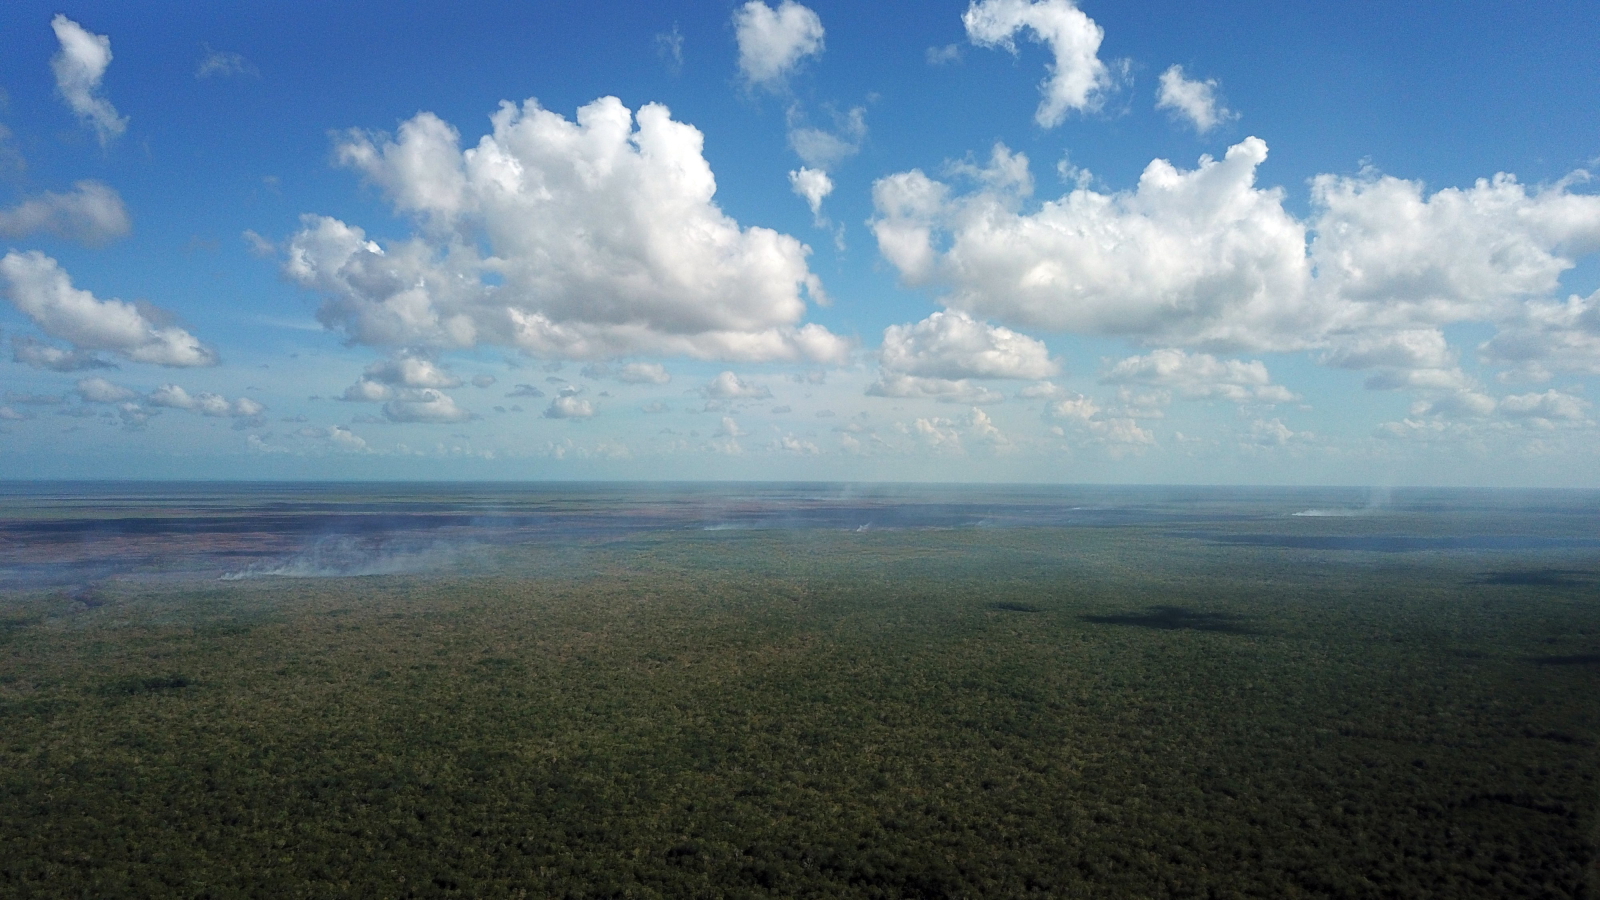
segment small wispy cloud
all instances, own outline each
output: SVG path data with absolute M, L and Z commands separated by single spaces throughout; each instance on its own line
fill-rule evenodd
M 681 73 L 684 58 L 683 53 L 684 38 L 679 29 L 678 24 L 674 23 L 671 31 L 656 34 L 654 38 L 657 54 L 664 62 L 670 74 L 675 76 Z
M 240 75 L 259 77 L 259 70 L 243 56 L 235 52 L 215 50 L 207 44 L 202 44 L 204 54 L 195 71 L 195 78 L 201 80 L 217 77 L 225 78 Z

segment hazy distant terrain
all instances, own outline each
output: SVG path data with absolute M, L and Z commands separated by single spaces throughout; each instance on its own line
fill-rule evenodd
M 1571 492 L 1398 492 L 1127 488 L 870 488 L 826 485 L 308 486 L 15 485 L 0 489 L 0 893 L 7 896 L 1106 897 L 1594 897 L 1600 813 L 1600 494 Z

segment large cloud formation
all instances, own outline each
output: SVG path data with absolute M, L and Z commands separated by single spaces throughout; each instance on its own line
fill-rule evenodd
M 108 351 L 135 362 L 177 367 L 216 365 L 218 355 L 181 327 L 154 323 L 146 313 L 159 316 L 158 310 L 147 310 L 117 299 L 98 300 L 88 291 L 75 288 L 68 275 L 55 260 L 37 251 L 10 252 L 0 260 L 0 278 L 6 283 L 8 298 L 46 334 L 74 345 L 75 353 L 28 345 L 17 345 L 17 359 L 40 367 L 64 370 L 96 365 L 84 352 Z
M 410 239 L 382 246 L 359 228 L 335 219 L 308 215 L 288 244 L 287 276 L 326 297 L 318 319 L 359 342 L 390 347 L 456 349 L 486 343 L 509 345 L 545 357 L 604 358 L 635 354 L 680 355 L 711 359 L 843 361 L 849 344 L 816 324 L 802 324 L 807 298 L 824 302 L 820 281 L 807 269 L 808 248 L 794 238 L 760 226 L 742 227 L 714 204 L 715 178 L 702 153 L 703 135 L 658 104 L 644 105 L 635 116 L 615 97 L 604 97 L 579 109 L 575 123 L 531 100 L 519 106 L 506 102 L 492 118 L 493 132 L 463 152 L 456 129 L 428 112 L 404 122 L 395 139 L 352 132 L 338 141 L 337 156 L 384 190 L 399 211 L 416 216 L 420 231 Z
M 1384 176 L 1341 177 L 1321 174 L 1312 181 L 1315 233 L 1310 252 L 1317 268 L 1317 283 L 1338 318 L 1382 324 L 1436 324 L 1490 318 L 1512 311 L 1514 302 L 1549 295 L 1559 287 L 1559 276 L 1580 257 L 1600 250 L 1600 197 L 1572 193 L 1565 182 L 1532 193 L 1513 176 L 1502 174 L 1479 180 L 1469 189 L 1447 188 L 1425 197 L 1421 183 Z
M 1267 336 L 1303 334 L 1308 321 L 1304 295 L 1310 269 L 1305 253 L 1305 228 L 1282 208 L 1282 192 L 1254 187 L 1255 168 L 1266 158 L 1266 143 L 1252 138 L 1230 149 L 1222 161 L 1203 158 L 1198 169 L 1184 173 L 1162 159 L 1148 165 L 1135 191 L 1106 195 L 1083 186 L 1029 214 L 1019 210 L 1031 192 L 1031 180 L 1013 174 L 1027 159 L 1000 146 L 979 189 L 962 197 L 917 170 L 882 178 L 874 185 L 875 229 L 881 251 L 909 283 L 947 283 L 949 306 L 1023 325 L 1062 331 L 1131 335 L 1162 342 L 1253 345 Z
M 1490 343 L 1485 355 L 1516 360 L 1536 374 L 1538 356 L 1559 357 L 1550 368 L 1581 369 L 1583 302 L 1559 306 L 1543 300 L 1559 287 L 1560 274 L 1600 247 L 1600 197 L 1572 192 L 1570 182 L 1531 190 L 1507 174 L 1427 195 L 1420 183 L 1367 172 L 1351 177 L 1323 175 L 1312 180 L 1312 215 L 1304 222 L 1283 209 L 1283 191 L 1256 186 L 1256 170 L 1268 155 L 1266 143 L 1252 136 L 1186 172 L 1159 158 L 1148 165 L 1134 190 L 1102 193 L 1083 185 L 1030 211 L 1032 185 L 1025 157 L 997 146 L 990 167 L 975 173 L 977 185 L 965 194 L 914 169 L 875 182 L 873 227 L 881 251 L 906 282 L 944 288 L 944 305 L 1024 327 L 1127 337 L 1149 345 L 1230 350 L 1328 350 L 1328 360 L 1352 368 L 1381 365 L 1444 367 L 1433 334 L 1439 327 L 1462 321 L 1516 321 L 1517 335 Z

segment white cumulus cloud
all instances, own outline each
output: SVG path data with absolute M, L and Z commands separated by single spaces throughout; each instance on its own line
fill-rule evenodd
M 1556 421 L 1583 421 L 1586 417 L 1586 410 L 1592 405 L 1587 401 L 1573 395 L 1554 390 L 1548 390 L 1541 393 L 1505 396 L 1498 401 L 1497 409 L 1504 416 L 1522 419 L 1540 419 Z
M 581 418 L 588 418 L 594 416 L 596 411 L 593 405 L 590 401 L 568 394 L 564 394 L 553 399 L 551 403 L 542 415 L 546 418 L 558 419 Z
M 1418 401 L 1412 408 L 1412 414 L 1418 416 L 1437 416 L 1452 419 L 1481 419 L 1492 415 L 1499 406 L 1499 401 L 1492 397 L 1470 388 L 1463 388 L 1434 395 L 1432 399 Z
M 977 46 L 1002 48 L 1015 53 L 1014 37 L 1019 31 L 1030 30 L 1036 39 L 1049 46 L 1054 60 L 1047 66 L 1048 76 L 1039 88 L 1044 97 L 1034 117 L 1041 127 L 1050 128 L 1060 125 L 1069 112 L 1099 109 L 1104 93 L 1115 84 L 1111 69 L 1097 57 L 1105 31 L 1070 0 L 985 0 L 972 3 L 962 17 L 968 38 Z
M 145 400 L 152 406 L 184 410 L 211 417 L 224 418 L 257 418 L 266 410 L 263 405 L 251 398 L 239 398 L 231 401 L 220 395 L 204 391 L 192 394 L 176 384 L 167 383 L 156 389 Z M 81 391 L 85 382 L 79 382 Z
M 1374 332 L 1333 338 L 1331 348 L 1320 357 L 1323 364 L 1338 368 L 1358 370 L 1378 369 L 1367 381 L 1365 386 L 1374 389 L 1421 388 L 1454 389 L 1467 387 L 1471 381 L 1458 366 L 1458 354 L 1449 346 L 1443 333 L 1438 328 L 1413 328 L 1387 332 Z
M 1573 294 L 1564 301 L 1529 302 L 1516 315 L 1502 324 L 1498 333 L 1480 348 L 1481 355 L 1488 361 L 1511 364 L 1509 375 L 1514 380 L 1545 381 L 1557 372 L 1587 375 L 1600 374 L 1600 291 L 1584 299 Z
M 126 430 L 136 431 L 145 427 L 151 418 L 159 414 L 148 410 L 136 402 L 125 402 L 118 405 L 117 410 L 117 415 Z
M 1180 349 L 1164 348 L 1147 354 L 1125 358 L 1112 365 L 1100 379 L 1105 384 L 1153 386 L 1168 389 L 1187 399 L 1220 398 L 1236 402 L 1278 403 L 1296 400 L 1295 395 L 1282 386 L 1272 383 L 1266 366 L 1258 360 L 1219 359 L 1209 354 L 1188 352 Z
M 948 403 L 969 404 L 984 404 L 997 403 L 1004 400 L 1003 394 L 965 379 L 952 379 L 917 376 L 894 372 L 880 372 L 879 378 L 866 389 L 866 395 L 893 398 L 916 399 L 930 399 Z
M 320 442 L 336 450 L 354 453 L 364 453 L 371 452 L 367 442 L 344 426 L 333 425 L 327 428 L 315 426 L 304 426 L 292 432 L 297 437 Z M 250 435 L 251 448 L 269 452 L 292 452 L 287 448 L 272 447 L 261 443 L 255 435 Z
M 355 401 L 374 402 L 392 399 L 405 393 L 406 389 L 437 388 L 454 388 L 463 385 L 463 380 L 426 357 L 409 354 L 401 354 L 393 358 L 372 363 L 366 367 L 360 380 L 345 391 L 342 399 Z
M 23 336 L 13 336 L 11 341 L 13 352 L 13 361 L 35 368 L 63 372 L 112 367 L 110 363 L 100 359 L 91 352 L 79 350 L 67 350 L 49 345 L 34 338 Z
M 969 431 L 973 437 L 996 446 L 1009 445 L 1009 441 L 994 423 L 987 413 L 975 407 L 970 410 L 968 419 Z
M 618 380 L 631 384 L 647 384 L 662 385 L 671 381 L 671 376 L 660 363 L 627 363 L 621 367 L 616 376 Z
M 819 54 L 824 50 L 824 29 L 819 16 L 809 8 L 791 0 L 783 0 L 775 10 L 760 0 L 750 0 L 734 12 L 733 21 L 739 54 L 738 63 L 741 74 L 751 84 L 778 88 L 806 57 Z
M 1282 208 L 1282 192 L 1255 188 L 1255 169 L 1266 157 L 1266 143 L 1252 137 L 1230 149 L 1222 161 L 1202 156 L 1199 168 L 1185 173 L 1162 159 L 1148 164 L 1135 191 L 1104 194 L 1082 186 L 1028 214 L 1016 208 L 1029 183 L 1010 174 L 1006 189 L 986 185 L 962 197 L 917 170 L 880 179 L 874 186 L 875 217 L 871 224 L 884 255 L 910 283 L 942 283 L 951 287 L 945 305 L 1016 323 L 1055 330 L 1134 336 L 1167 343 L 1259 344 L 1301 339 L 1311 321 L 1305 298 L 1308 269 L 1304 227 Z M 1025 173 L 1027 158 L 999 147 L 986 179 L 993 183 L 1020 165 Z
M 1104 447 L 1115 457 L 1137 452 L 1156 443 L 1154 434 L 1140 426 L 1133 418 L 1120 418 L 1090 419 L 1085 423 L 1094 442 Z
M 914 324 L 889 326 L 885 331 L 879 361 L 884 369 L 912 375 L 942 378 L 1041 379 L 1058 373 L 1059 365 L 1049 357 L 1048 349 L 1042 342 L 1006 328 L 989 325 L 960 312 L 937 312 Z
M 1553 389 L 1541 392 L 1493 397 L 1469 388 L 1435 394 L 1412 405 L 1410 417 L 1381 425 L 1376 431 L 1380 437 L 1411 440 L 1440 441 L 1482 440 L 1494 435 L 1551 433 L 1559 429 L 1592 428 L 1594 424 L 1587 415 L 1592 402 L 1573 394 Z
M 804 455 L 815 455 L 821 452 L 814 442 L 802 439 L 792 434 L 783 434 L 773 444 L 773 449 L 779 452 L 794 453 Z
M 103 147 L 125 132 L 127 121 L 100 92 L 102 79 L 113 57 L 108 36 L 92 33 L 62 14 L 56 14 L 50 23 L 60 45 L 60 49 L 50 62 L 59 93 L 76 115 L 95 130 Z
M 790 187 L 795 194 L 805 200 L 813 215 L 820 223 L 822 201 L 832 192 L 834 185 L 831 179 L 825 171 L 805 167 L 789 172 Z
M 118 403 L 131 400 L 138 396 L 137 392 L 99 377 L 92 377 L 78 381 L 76 387 L 84 402 L 95 403 Z
M 959 312 L 936 312 L 920 322 L 887 327 L 879 354 L 880 378 L 868 388 L 868 395 L 911 398 L 920 397 L 960 403 L 991 403 L 1004 399 L 998 392 L 970 383 L 967 379 L 1040 379 L 1056 374 L 1060 369 L 1042 342 L 1002 327 L 992 326 Z
M 344 391 L 340 399 L 353 402 L 382 402 L 396 397 L 397 393 L 392 386 L 381 382 L 365 379 L 361 379 Z
M 746 360 L 807 359 L 836 362 L 847 358 L 849 343 L 814 324 L 801 324 L 807 297 L 823 303 L 821 283 L 805 264 L 809 249 L 792 237 L 762 227 L 741 227 L 712 202 L 716 185 L 697 128 L 673 120 L 664 105 L 646 105 L 635 116 L 615 98 L 607 96 L 580 109 L 575 123 L 528 100 L 520 107 L 506 102 L 492 118 L 493 132 L 463 152 L 456 131 L 429 112 L 403 123 L 396 139 L 350 132 L 338 143 L 338 156 L 385 190 L 399 211 L 417 215 L 422 230 L 411 239 L 382 246 L 356 227 L 331 218 L 308 216 L 288 244 L 287 277 L 325 297 L 318 319 L 366 344 L 410 347 L 469 347 L 484 343 L 511 345 L 538 356 L 595 359 L 640 353 Z
M 215 365 L 217 354 L 181 327 L 154 324 L 138 306 L 115 299 L 100 301 L 88 291 L 74 288 L 68 275 L 55 260 L 37 251 L 10 252 L 0 260 L 0 277 L 6 281 L 8 298 L 47 335 L 72 343 L 78 351 L 109 351 L 136 362 L 178 367 Z
M 1440 369 L 1453 368 L 1456 364 L 1456 355 L 1449 347 L 1442 332 L 1433 328 L 1423 329 L 1409 329 L 1390 333 L 1359 335 L 1336 343 L 1322 358 L 1323 363 L 1334 367 L 1358 370 L 1377 367 L 1407 369 Z
M 1093 399 L 1079 393 L 1075 393 L 1051 404 L 1048 408 L 1051 415 L 1058 418 L 1088 421 L 1097 416 L 1102 410 Z
M 407 392 L 402 396 L 387 401 L 383 407 L 384 416 L 391 421 L 401 423 L 429 423 L 438 424 L 462 422 L 473 418 L 472 413 L 458 406 L 451 397 L 436 389 L 425 388 Z
M 93 246 L 102 245 L 127 235 L 132 227 L 119 193 L 101 182 L 86 180 L 75 183 L 73 191 L 66 193 L 45 192 L 7 209 L 0 209 L 0 235 L 16 238 L 43 233 Z
M 369 448 L 366 441 L 345 427 L 335 425 L 326 430 L 326 438 L 333 446 L 351 452 L 364 452 Z
M 959 454 L 964 452 L 958 423 L 951 419 L 943 417 L 919 418 L 913 422 L 913 430 L 934 450 Z
M 716 400 L 744 399 L 748 400 L 769 398 L 773 395 L 768 387 L 745 381 L 730 371 L 723 371 L 705 386 L 704 392 L 707 397 Z
M 1053 399 L 1064 395 L 1065 391 L 1050 381 L 1041 381 L 1020 389 L 1017 396 L 1022 399 Z
M 1241 442 L 1244 447 L 1265 448 L 1285 446 L 1293 442 L 1304 442 L 1312 440 L 1316 435 L 1307 431 L 1295 431 L 1278 418 L 1273 418 L 1269 420 L 1257 419 L 1252 422 L 1249 432 L 1241 435 Z
M 1204 135 L 1223 122 L 1237 118 L 1237 114 L 1223 106 L 1217 96 L 1219 84 L 1215 79 L 1200 81 L 1188 79 L 1181 65 L 1172 65 L 1160 75 L 1157 96 L 1157 108 L 1167 110 L 1194 127 L 1197 133 Z
M 1492 317 L 1509 311 L 1516 301 L 1547 296 L 1559 287 L 1559 277 L 1581 256 L 1600 250 L 1600 196 L 1572 194 L 1566 182 L 1532 191 L 1507 174 L 1479 180 L 1470 188 L 1445 188 L 1426 196 L 1422 183 L 1369 173 L 1356 177 L 1319 175 L 1312 181 L 1315 238 L 1310 245 L 1320 291 L 1344 305 L 1333 313 L 1341 318 L 1380 325 L 1439 324 Z
M 1379 367 L 1378 353 L 1406 355 L 1403 344 L 1434 341 L 1438 327 L 1462 321 L 1512 322 L 1505 339 L 1485 350 L 1487 356 L 1530 360 L 1584 343 L 1558 323 L 1585 314 L 1570 304 L 1563 313 L 1547 299 L 1577 259 L 1600 250 L 1600 197 L 1570 191 L 1581 176 L 1534 190 L 1505 175 L 1427 194 L 1420 183 L 1368 173 L 1352 177 L 1322 175 L 1312 180 L 1312 213 L 1305 222 L 1285 211 L 1283 191 L 1256 186 L 1256 170 L 1266 157 L 1267 144 L 1252 136 L 1186 172 L 1159 158 L 1148 165 L 1134 190 L 1099 192 L 1081 183 L 1062 197 L 1032 205 L 1026 158 L 998 147 L 987 169 L 954 168 L 977 185 L 965 194 L 914 169 L 875 182 L 873 228 L 882 254 L 909 284 L 942 287 L 944 305 L 1023 327 L 1128 337 L 1147 344 L 1226 350 L 1324 350 L 1330 363 L 1353 368 Z

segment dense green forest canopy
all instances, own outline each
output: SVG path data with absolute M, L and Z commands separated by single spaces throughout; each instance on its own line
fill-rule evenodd
M 480 548 L 448 571 L 362 577 L 211 579 L 149 573 L 69 589 L 16 587 L 0 595 L 0 895 L 23 897 L 181 896 L 186 897 L 1594 897 L 1600 802 L 1600 558 L 1593 549 L 1328 549 L 1302 537 L 1368 539 L 1396 528 L 1353 518 L 1207 525 L 940 529 L 669 531 Z

